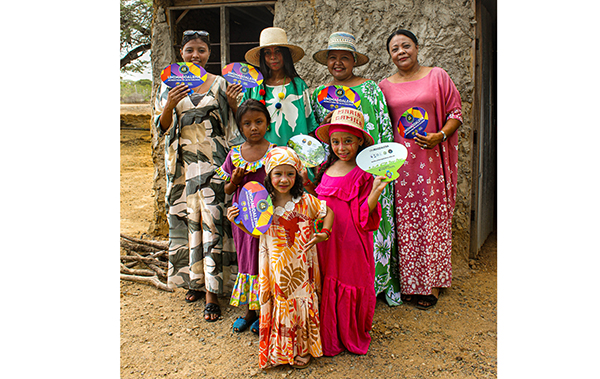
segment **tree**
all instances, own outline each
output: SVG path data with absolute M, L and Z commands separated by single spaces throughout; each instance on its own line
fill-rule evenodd
M 120 22 L 121 26 L 120 41 L 120 49 L 122 57 L 120 60 L 120 67 L 122 72 L 136 72 L 141 73 L 147 65 L 149 61 L 139 60 L 142 55 L 151 48 L 151 26 L 153 9 L 152 4 L 152 0 L 120 0 Z

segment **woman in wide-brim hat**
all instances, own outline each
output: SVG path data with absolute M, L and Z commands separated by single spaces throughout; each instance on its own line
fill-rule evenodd
M 331 122 L 331 112 L 317 102 L 318 94 L 330 85 L 343 86 L 349 87 L 359 95 L 360 101 L 358 108 L 364 115 L 365 123 L 365 131 L 371 135 L 376 143 L 384 143 L 393 141 L 392 125 L 389 116 L 386 102 L 383 93 L 374 81 L 355 75 L 353 71 L 355 67 L 367 64 L 370 58 L 357 50 L 355 36 L 342 30 L 331 34 L 329 38 L 327 48 L 316 52 L 312 58 L 317 62 L 326 66 L 331 76 L 331 81 L 326 84 L 320 86 L 313 92 L 312 101 L 315 117 L 320 124 Z M 393 200 L 394 189 L 392 183 L 385 188 L 379 200 L 382 207 L 382 217 L 379 228 L 374 234 L 375 260 L 376 264 L 375 285 L 376 294 L 385 293 L 388 304 L 393 305 L 401 304 L 399 279 L 395 262 L 397 251 L 395 235 Z
M 300 47 L 289 42 L 285 30 L 275 27 L 270 27 L 263 30 L 260 35 L 259 46 L 251 49 L 244 56 L 249 63 L 258 67 L 264 78 L 263 82 L 260 86 L 245 90 L 238 103 L 238 95 L 243 92 L 241 85 L 230 85 L 227 92 L 229 104 L 235 112 L 238 105 L 247 99 L 251 98 L 261 101 L 266 105 L 271 117 L 271 121 L 265 137 L 270 142 L 280 146 L 286 146 L 289 139 L 295 135 L 313 133 L 318 125 L 312 112 L 312 106 L 310 102 L 310 93 L 308 87 L 295 70 L 294 64 L 304 57 L 304 50 Z

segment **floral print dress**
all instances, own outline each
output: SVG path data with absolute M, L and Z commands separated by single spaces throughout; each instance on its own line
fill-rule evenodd
M 259 364 L 261 368 L 265 368 L 283 364 L 293 364 L 295 356 L 306 356 L 319 357 L 323 355 L 320 331 L 319 311 L 320 275 L 316 246 L 303 253 L 302 248 L 313 236 L 315 219 L 322 218 L 327 214 L 326 202 L 304 192 L 301 197 L 294 199 L 286 204 L 285 208 L 279 207 L 275 209 L 272 225 L 260 238 L 259 256 L 260 306 L 260 323 Z

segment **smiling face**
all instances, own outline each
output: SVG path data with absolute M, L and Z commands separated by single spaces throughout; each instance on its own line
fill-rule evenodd
M 418 51 L 418 46 L 416 46 L 413 40 L 404 35 L 400 34 L 395 36 L 391 39 L 388 47 L 393 63 L 397 66 L 399 70 L 404 71 L 410 70 L 417 63 Z
M 206 63 L 207 63 L 210 56 L 210 48 L 205 42 L 198 38 L 196 38 L 187 42 L 180 51 L 182 57 L 185 62 L 191 62 L 197 64 L 202 67 L 205 67 Z
M 359 147 L 364 143 L 364 138 L 359 138 L 352 134 L 345 132 L 333 132 L 330 137 L 330 144 L 335 155 L 342 161 L 350 161 L 354 160 L 358 152 Z
M 337 81 L 342 82 L 352 77 L 353 75 L 353 69 L 356 63 L 353 54 L 349 51 L 337 50 L 333 50 L 328 52 L 327 67 L 330 73 Z
M 281 194 L 287 194 L 292 188 L 296 180 L 296 170 L 293 166 L 285 164 L 274 167 L 270 173 L 271 182 L 275 190 Z
M 268 67 L 274 72 L 276 72 L 283 69 L 284 63 L 284 59 L 280 47 L 276 46 L 266 47 L 262 49 L 264 53 L 265 62 Z
M 266 132 L 267 128 L 267 120 L 265 114 L 259 111 L 253 110 L 249 110 L 241 116 L 240 124 L 242 132 L 248 142 L 256 143 L 262 140 Z

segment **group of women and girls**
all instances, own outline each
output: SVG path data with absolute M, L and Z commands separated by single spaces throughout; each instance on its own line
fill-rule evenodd
M 378 83 L 354 74 L 354 68 L 368 63 L 369 58 L 357 50 L 354 35 L 343 32 L 331 33 L 327 48 L 312 55 L 316 62 L 328 68 L 332 79 L 312 93 L 293 67 L 304 55 L 304 49 L 289 42 L 284 29 L 268 27 L 261 32 L 259 45 L 245 53 L 246 61 L 259 68 L 265 79 L 259 87 L 243 90 L 241 86 L 228 84 L 223 77 L 209 73 L 206 81 L 195 89 L 182 85 L 170 89 L 163 84 L 155 105 L 157 131 L 164 135 L 167 182 L 166 200 L 169 228 L 169 286 L 188 288 L 185 301 L 197 301 L 205 292 L 204 318 L 211 323 L 221 316 L 218 296 L 231 292 L 230 304 L 248 308 L 233 324 L 234 332 L 250 329 L 260 336 L 259 366 L 265 368 L 283 364 L 306 368 L 312 357 L 333 356 L 345 350 L 358 354 L 367 354 L 377 294 L 381 294 L 391 306 L 409 302 L 425 310 L 435 305 L 441 289 L 451 285 L 451 221 L 455 204 L 457 172 L 457 129 L 462 123 L 460 94 L 443 68 L 421 66 L 418 60 L 419 42 L 412 32 L 402 29 L 392 32 L 385 45 L 398 72 Z M 263 182 L 272 199 L 274 211 L 271 227 L 257 239 L 234 220 L 241 210 L 231 204 L 237 200 L 241 188 L 249 181 Z M 356 164 L 356 155 L 369 145 L 395 141 L 407 147 L 408 157 L 394 183 L 364 172 Z M 289 138 L 299 134 L 313 135 L 329 147 L 328 159 L 318 168 L 307 169 L 293 150 L 286 147 Z M 330 112 L 317 102 L 318 91 L 329 85 L 345 85 L 359 94 L 361 101 L 358 109 L 342 108 Z M 185 31 L 180 50 L 183 61 L 205 66 L 211 53 L 209 34 L 204 31 Z M 395 127 L 403 113 L 414 106 L 427 110 L 429 120 L 425 132 L 407 140 Z

